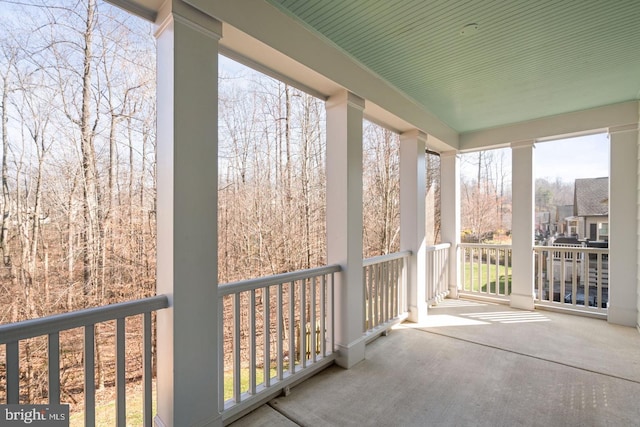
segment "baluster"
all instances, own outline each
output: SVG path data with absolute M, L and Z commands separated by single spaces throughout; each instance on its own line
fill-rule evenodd
M 95 427 L 95 324 L 91 324 L 84 327 L 84 348 L 85 388 L 84 392 L 85 402 L 84 406 L 85 412 L 85 427 Z
M 326 305 L 326 290 L 327 286 L 326 275 L 322 275 L 321 278 L 320 301 L 320 320 L 321 339 L 320 341 L 322 358 L 327 355 L 326 344 L 326 318 L 327 314 Z
M 55 332 L 48 334 L 48 368 L 49 404 L 60 404 L 60 350 L 59 333 Z
M 283 299 L 283 288 L 284 284 L 279 284 L 278 287 L 276 309 L 278 322 L 277 327 L 277 371 L 278 380 L 282 381 L 284 377 L 284 356 L 283 354 L 284 350 L 283 346 L 284 336 L 283 323 L 284 325 L 283 309 L 282 305 L 284 300 Z
M 236 293 L 233 297 L 233 314 L 234 312 L 233 321 L 233 394 L 234 402 L 240 403 L 241 399 L 241 329 L 240 306 L 241 304 L 240 293 Z
M 256 290 L 252 289 L 249 293 L 250 300 L 248 309 L 249 337 L 249 393 L 253 396 L 256 392 L 256 372 L 257 368 L 256 357 Z
M 295 329 L 295 283 L 293 280 L 290 284 L 289 295 L 289 371 L 291 374 L 295 373 L 295 367 L 296 353 L 295 342 L 296 338 Z
M 300 359 L 302 368 L 306 368 L 307 354 L 307 347 L 306 332 L 307 330 L 306 325 L 306 305 L 307 307 L 306 294 L 307 280 L 303 278 L 300 282 L 300 337 L 299 335 L 300 343 Z
M 7 382 L 7 404 L 19 404 L 20 385 L 19 382 L 19 341 L 15 341 L 6 344 Z
M 315 363 L 317 360 L 317 342 L 316 319 L 316 283 L 317 275 L 311 278 L 311 297 L 310 306 L 311 304 L 310 323 L 311 334 L 310 341 L 310 346 L 312 361 Z
M 144 401 L 143 412 L 143 425 L 146 427 L 151 427 L 153 414 L 152 407 L 152 312 L 145 312 L 143 316 L 143 397 Z M 220 372 L 219 391 L 219 408 L 223 407 L 224 396 L 223 389 L 224 384 L 222 380 L 224 377 L 222 372 Z M 221 298 L 219 298 L 219 310 L 218 314 L 219 322 L 219 343 L 223 342 L 222 325 L 220 321 L 221 317 Z M 224 367 L 222 357 L 220 360 L 220 366 Z M 222 349 L 220 345 L 217 348 Z M 219 357 L 221 353 L 219 349 Z
M 126 424 L 126 386 L 125 363 L 126 358 L 125 347 L 125 318 L 118 318 L 116 321 L 116 404 L 117 426 L 124 427 Z
M 271 324 L 270 303 L 270 289 L 267 285 L 263 290 L 263 320 L 262 325 L 264 334 L 263 369 L 264 370 L 263 379 L 265 387 L 271 387 L 271 369 L 270 338 L 271 332 L 270 328 Z

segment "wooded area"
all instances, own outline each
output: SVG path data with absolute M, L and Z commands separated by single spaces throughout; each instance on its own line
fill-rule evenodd
M 0 56 L 2 139 L 2 189 L 0 301 L 0 324 L 144 297 L 155 293 L 156 195 L 155 132 L 155 43 L 152 25 L 96 0 L 59 2 L 55 6 L 36 0 L 30 3 L 3 5 L 4 25 L 1 29 Z M 227 282 L 317 266 L 326 264 L 325 179 L 325 102 L 283 83 L 236 64 L 220 72 L 219 160 L 219 283 Z M 364 258 L 399 250 L 399 135 L 365 121 L 363 161 Z M 22 377 L 30 402 L 45 396 L 44 343 L 34 340 L 23 343 Z M 65 337 L 63 391 L 69 399 L 82 391 L 72 370 L 82 366 L 80 334 Z M 98 325 L 96 348 L 99 387 L 110 384 L 113 325 Z M 433 207 L 437 198 L 439 177 L 438 156 L 429 156 L 427 180 Z M 431 217 L 429 223 L 434 230 L 438 221 Z M 137 364 L 128 375 L 137 376 Z M 127 346 L 135 354 L 137 346 Z
M 12 19 L 4 20 L 1 49 L 2 105 L 2 231 L 0 241 L 3 262 L 0 322 L 9 322 L 149 295 L 154 292 L 155 276 L 155 49 L 150 27 L 111 7 L 89 1 L 61 3 L 54 8 L 42 3 L 11 8 Z

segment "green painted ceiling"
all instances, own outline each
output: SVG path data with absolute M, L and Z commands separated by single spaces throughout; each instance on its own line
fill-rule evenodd
M 462 132 L 487 128 L 636 99 L 640 98 L 640 0 L 322 0 L 267 0 L 329 40 L 358 61 L 421 104 L 457 131 Z M 477 31 L 464 35 L 460 32 L 466 24 L 477 24 Z

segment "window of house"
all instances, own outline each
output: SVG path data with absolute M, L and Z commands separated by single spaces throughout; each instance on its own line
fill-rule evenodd
M 604 238 L 608 238 L 608 222 L 598 223 L 598 240 L 602 240 Z

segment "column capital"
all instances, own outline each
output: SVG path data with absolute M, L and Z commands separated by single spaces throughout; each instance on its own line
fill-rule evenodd
M 513 142 L 509 145 L 512 149 L 527 148 L 532 147 L 530 148 L 535 148 L 535 140 L 524 140 L 522 141 Z
M 418 129 L 413 129 L 408 131 L 401 134 L 400 135 L 400 139 L 401 141 L 408 140 L 418 140 L 422 141 L 426 143 L 426 142 L 428 138 L 428 134 Z
M 633 123 L 631 124 L 612 127 L 609 128 L 608 131 L 609 134 L 613 134 L 627 132 L 638 131 L 640 128 L 640 123 Z
M 330 96 L 325 103 L 326 109 L 330 109 L 338 106 L 347 104 L 349 106 L 357 108 L 363 111 L 365 107 L 365 100 L 357 95 L 347 90 L 344 90 Z
M 451 151 L 447 151 L 440 153 L 440 157 L 443 158 L 459 157 L 460 153 L 459 151 L 455 150 L 449 150 Z
M 195 30 L 215 39 L 222 39 L 222 23 L 216 19 L 195 8 L 181 0 L 170 0 L 163 3 L 158 13 L 156 21 L 156 29 L 153 35 L 157 38 L 168 28 L 170 24 L 176 21 L 188 26 Z

